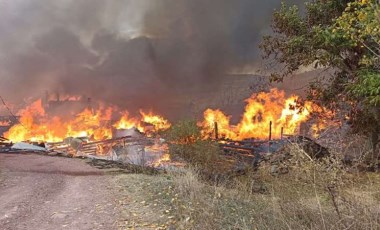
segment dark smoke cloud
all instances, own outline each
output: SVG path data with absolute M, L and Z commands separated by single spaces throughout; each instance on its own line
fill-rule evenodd
M 280 0 L 257 1 L 249 0 L 118 0 L 111 1 L 95 0 L 37 0 L 33 1 L 23 0 L 0 0 L 0 92 L 6 99 L 16 101 L 28 97 L 42 95 L 45 90 L 71 94 L 84 95 L 133 109 L 142 108 L 152 108 L 164 113 L 169 113 L 168 105 L 173 104 L 175 100 L 196 92 L 216 88 L 226 74 L 232 70 L 249 65 L 254 65 L 260 55 L 257 47 L 263 32 L 269 28 L 271 14 L 280 4 Z

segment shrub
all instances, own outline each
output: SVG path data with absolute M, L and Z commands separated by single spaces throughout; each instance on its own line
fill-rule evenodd
M 201 130 L 197 125 L 195 121 L 181 121 L 175 125 L 166 133 L 167 139 L 169 143 L 169 150 L 170 154 L 174 156 L 178 156 L 192 165 L 196 165 L 202 168 L 210 168 L 213 164 L 213 162 L 217 161 L 221 152 L 221 150 L 218 145 L 218 144 L 211 141 L 202 139 Z

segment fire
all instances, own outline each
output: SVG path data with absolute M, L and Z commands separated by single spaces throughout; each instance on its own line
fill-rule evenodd
M 219 110 L 213 110 L 209 109 L 204 112 L 204 120 L 202 124 L 204 133 L 213 133 L 214 129 L 214 123 L 217 122 L 219 135 L 225 138 L 240 140 L 249 138 L 266 139 L 268 138 L 270 122 L 272 122 L 272 137 L 277 138 L 281 136 L 281 130 L 286 134 L 295 134 L 299 128 L 300 124 L 307 121 L 316 106 L 310 102 L 306 102 L 303 106 L 299 106 L 299 99 L 297 96 L 285 97 L 285 92 L 277 89 L 272 89 L 267 93 L 263 92 L 256 94 L 254 94 L 246 100 L 247 106 L 246 104 L 245 111 L 238 126 L 231 126 L 229 117 Z
M 171 126 L 171 124 L 164 118 L 158 115 L 154 115 L 152 112 L 146 113 L 145 113 L 142 111 L 140 111 L 141 117 L 142 115 L 142 119 L 141 121 L 146 123 L 151 124 L 154 126 L 154 131 L 157 131 L 169 129 Z
M 134 127 L 137 127 L 139 122 L 134 118 L 129 118 L 129 113 L 127 112 L 122 113 L 124 114 L 117 123 L 112 126 L 116 128 L 117 129 L 130 129 Z
M 153 162 L 152 161 L 152 166 L 155 167 L 159 167 L 166 163 L 170 162 L 171 161 L 171 157 L 170 157 L 168 145 L 157 142 L 157 140 L 156 139 L 156 143 L 153 145 L 145 147 L 145 151 L 149 153 L 153 153 L 160 156 L 160 157 Z
M 48 116 L 44 108 L 43 108 L 41 100 L 38 100 L 19 112 L 20 118 L 20 123 L 11 127 L 11 129 L 4 135 L 9 139 L 15 142 L 26 140 L 35 141 L 57 142 L 61 141 L 67 137 L 81 137 L 86 136 L 98 140 L 108 137 L 111 137 L 112 131 L 106 124 L 110 119 L 111 109 L 99 109 L 96 111 L 91 111 L 90 109 L 86 109 L 82 112 L 78 114 L 70 121 L 63 121 L 60 117 L 54 116 L 52 117 Z
M 203 132 L 204 136 L 205 135 L 211 131 L 215 129 L 215 123 L 219 124 L 218 125 L 218 133 L 219 135 L 229 139 L 236 139 L 237 137 L 236 133 L 230 126 L 230 117 L 226 116 L 222 111 L 218 110 L 207 109 L 204 113 L 204 121 L 201 125 L 204 127 Z
M 124 114 L 120 119 L 114 126 L 117 129 L 129 129 L 134 127 L 136 128 L 141 132 L 149 132 L 153 131 L 155 132 L 168 129 L 172 126 L 171 125 L 168 120 L 167 120 L 161 116 L 153 114 L 152 112 L 146 113 L 140 110 L 140 118 L 130 117 L 128 112 L 124 112 Z M 153 126 L 153 130 L 149 129 L 150 128 L 144 124 L 149 124 Z
M 8 121 L 0 121 L 0 126 L 9 126 L 10 124 L 10 122 Z
M 319 115 L 320 114 L 323 114 L 323 117 L 319 117 L 318 122 L 314 123 L 311 127 L 311 135 L 315 138 L 319 138 L 323 131 L 324 131 L 330 128 L 337 129 L 335 128 L 341 127 L 342 124 L 340 120 L 337 120 L 333 118 L 336 116 L 335 112 L 326 109 L 318 106 L 313 106 L 313 111 L 317 111 Z
M 149 112 L 140 111 L 139 115 L 133 117 L 126 111 L 121 112 L 118 108 L 99 105 L 94 109 L 89 106 L 82 111 L 74 115 L 70 118 L 64 118 L 57 116 L 51 116 L 45 110 L 41 100 L 38 100 L 17 113 L 20 117 L 20 123 L 11 127 L 9 131 L 4 136 L 14 142 L 29 140 L 32 141 L 59 142 L 68 137 L 88 137 L 89 140 L 100 140 L 111 138 L 113 129 L 129 129 L 134 127 L 145 133 L 150 134 L 161 130 L 165 130 L 171 127 L 169 121 L 162 116 Z M 249 138 L 268 139 L 270 121 L 272 125 L 272 137 L 277 138 L 281 136 L 283 130 L 283 134 L 295 134 L 302 123 L 308 121 L 313 113 L 324 109 L 310 102 L 304 102 L 301 107 L 298 96 L 285 97 L 285 92 L 277 89 L 273 89 L 268 92 L 263 92 L 254 94 L 246 100 L 246 106 L 240 122 L 234 126 L 230 124 L 230 117 L 226 115 L 220 110 L 207 109 L 204 113 L 204 119 L 200 124 L 203 129 L 203 135 L 206 137 L 214 137 L 215 123 L 217 123 L 219 137 L 237 140 L 241 140 Z M 327 125 L 321 122 L 311 127 L 315 130 L 323 128 Z M 120 118 L 116 121 L 113 120 L 115 115 Z M 72 97 L 73 100 L 78 98 Z
M 162 165 L 164 163 L 169 162 L 171 161 L 170 154 L 168 153 L 164 153 L 166 154 L 163 154 L 161 158 L 160 158 L 155 162 L 153 164 L 154 167 L 158 167 Z
M 91 109 L 86 109 L 82 112 L 78 114 L 74 120 L 64 123 L 64 126 L 67 127 L 65 137 L 90 137 L 95 140 L 100 140 L 112 137 L 112 130 L 109 124 L 112 114 L 112 108 L 101 108 L 93 112 Z
M 144 132 L 146 131 L 142 123 L 144 122 L 149 123 L 154 127 L 154 131 L 157 131 L 167 129 L 171 126 L 167 120 L 160 116 L 150 113 L 148 114 L 141 112 L 141 118 L 129 118 L 128 112 L 124 112 L 120 119 L 114 123 L 111 121 L 114 114 L 119 113 L 115 107 L 108 107 L 101 105 L 96 109 L 87 108 L 72 117 L 72 119 L 64 120 L 57 116 L 49 116 L 43 106 L 42 100 L 38 100 L 18 113 L 20 117 L 20 123 L 11 127 L 9 131 L 5 133 L 5 137 L 14 142 L 29 140 L 30 141 L 59 142 L 68 137 L 87 137 L 91 140 L 103 140 L 108 138 L 112 138 L 112 132 L 113 128 L 120 129 L 127 129 L 135 127 Z

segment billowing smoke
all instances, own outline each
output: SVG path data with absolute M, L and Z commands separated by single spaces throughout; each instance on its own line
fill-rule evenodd
M 84 95 L 122 106 L 132 110 L 139 108 L 152 108 L 163 113 L 170 113 L 168 106 L 193 93 L 215 89 L 223 80 L 226 74 L 232 70 L 255 64 L 260 55 L 257 47 L 263 31 L 268 31 L 272 11 L 280 6 L 280 0 L 257 1 L 251 0 L 117 0 L 110 1 L 98 0 L 38 0 L 34 1 L 24 0 L 0 0 L 0 94 L 8 100 L 14 101 L 41 95 L 47 90 L 54 92 L 58 91 L 64 94 Z

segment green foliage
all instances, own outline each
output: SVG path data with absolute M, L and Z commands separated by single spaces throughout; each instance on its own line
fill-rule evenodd
M 339 39 L 345 41 L 345 44 L 350 47 L 360 47 L 363 51 L 359 57 L 361 66 L 378 69 L 380 54 L 380 11 L 379 4 L 374 0 L 362 0 L 349 3 L 347 7 L 342 14 L 328 30 L 330 36 L 334 36 Z
M 273 59 L 281 65 L 282 69 L 272 73 L 272 81 L 282 81 L 284 77 L 292 75 L 301 67 L 309 67 L 331 69 L 332 75 L 328 77 L 310 84 L 310 94 L 309 99 L 315 100 L 331 109 L 349 111 L 354 124 L 360 126 L 359 130 L 365 133 L 369 130 L 380 133 L 380 122 L 368 123 L 356 122 L 365 117 L 367 121 L 378 121 L 380 102 L 380 8 L 378 0 L 316 0 L 306 4 L 306 12 L 302 15 L 297 7 L 282 5 L 281 9 L 274 13 L 272 26 L 274 34 L 263 38 L 261 48 L 266 59 Z
M 213 165 L 213 162 L 217 160 L 220 152 L 220 149 L 218 145 L 209 141 L 200 141 L 200 140 L 190 144 L 170 144 L 169 148 L 170 154 L 179 156 L 186 161 L 192 165 L 203 168 L 207 168 Z
M 178 156 L 188 162 L 192 165 L 198 166 L 202 168 L 208 168 L 212 167 L 213 163 L 218 160 L 221 151 L 217 143 L 207 140 L 203 140 L 201 134 L 201 129 L 197 125 L 195 121 L 181 121 L 173 126 L 167 133 L 167 138 L 169 142 L 169 151 L 171 155 Z
M 346 45 L 342 40 L 330 35 L 328 29 L 333 23 L 332 18 L 336 17 L 341 14 L 347 1 L 328 0 L 326 1 L 316 1 L 306 4 L 306 13 L 303 17 L 296 6 L 289 7 L 283 3 L 281 9 L 274 13 L 272 26 L 274 35 L 264 37 L 260 47 L 263 51 L 264 57 L 268 59 L 273 57 L 276 61 L 280 63 L 283 69 L 272 74 L 272 81 L 282 81 L 284 77 L 290 75 L 303 66 L 328 67 L 332 66 L 347 69 L 351 69 L 355 64 L 355 58 L 350 56 L 343 58 L 339 48 Z
M 181 121 L 171 127 L 167 133 L 167 137 L 168 141 L 173 142 L 186 144 L 190 144 L 195 142 L 199 140 L 201 140 L 201 129 L 197 126 L 197 122 L 193 120 L 184 120 L 186 121 Z
M 364 102 L 370 106 L 372 106 L 376 107 L 380 106 L 380 72 L 370 71 L 371 70 L 367 70 L 363 71 L 360 71 L 358 82 L 354 83 L 350 89 L 350 93 L 359 100 L 361 98 L 363 98 L 363 102 Z

